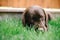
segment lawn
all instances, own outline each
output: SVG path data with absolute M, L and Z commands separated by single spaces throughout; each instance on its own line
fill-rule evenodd
M 48 25 L 48 30 L 49 31 L 45 32 L 38 31 L 38 33 L 36 32 L 35 31 L 33 28 L 31 30 L 27 30 L 25 27 L 24 28 L 20 19 L 11 18 L 7 18 L 0 21 L 0 40 L 60 40 L 60 18 L 59 17 L 55 19 L 50 21 Z

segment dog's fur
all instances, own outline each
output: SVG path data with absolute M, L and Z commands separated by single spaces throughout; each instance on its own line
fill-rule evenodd
M 48 29 L 48 25 L 47 25 L 49 20 L 51 20 L 51 18 L 50 14 L 45 12 L 44 9 L 43 9 L 39 6 L 32 6 L 28 8 L 24 11 L 24 12 L 22 16 L 22 22 L 24 26 L 29 25 L 27 26 L 32 27 L 34 24 L 36 30 L 37 28 L 40 29 L 38 28 L 43 28 L 44 31 L 47 31 Z

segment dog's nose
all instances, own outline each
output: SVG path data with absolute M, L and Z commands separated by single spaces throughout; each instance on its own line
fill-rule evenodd
M 43 24 L 38 24 L 38 30 L 48 31 L 47 30 L 47 29 L 45 25 Z

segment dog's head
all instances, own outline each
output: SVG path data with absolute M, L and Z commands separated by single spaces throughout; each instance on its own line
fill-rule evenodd
M 28 8 L 27 8 L 23 14 L 23 16 L 22 21 L 24 26 L 28 25 L 29 27 L 34 25 L 36 29 L 37 28 L 44 28 L 42 29 L 47 30 L 47 26 L 48 18 L 49 16 L 50 17 L 50 15 L 45 13 L 45 12 L 41 7 L 37 6 L 33 6 Z M 50 19 L 50 18 L 49 18 L 49 19 Z

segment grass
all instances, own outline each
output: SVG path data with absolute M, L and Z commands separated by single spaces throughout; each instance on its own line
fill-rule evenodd
M 43 33 L 40 31 L 38 32 L 40 33 L 36 33 L 34 29 L 33 28 L 30 30 L 26 30 L 28 29 L 24 28 L 20 19 L 11 18 L 7 18 L 0 21 L 0 40 L 60 40 L 60 18 L 56 18 L 56 20 L 54 20 L 50 21 L 48 25 L 49 27 L 48 26 L 48 31 Z

